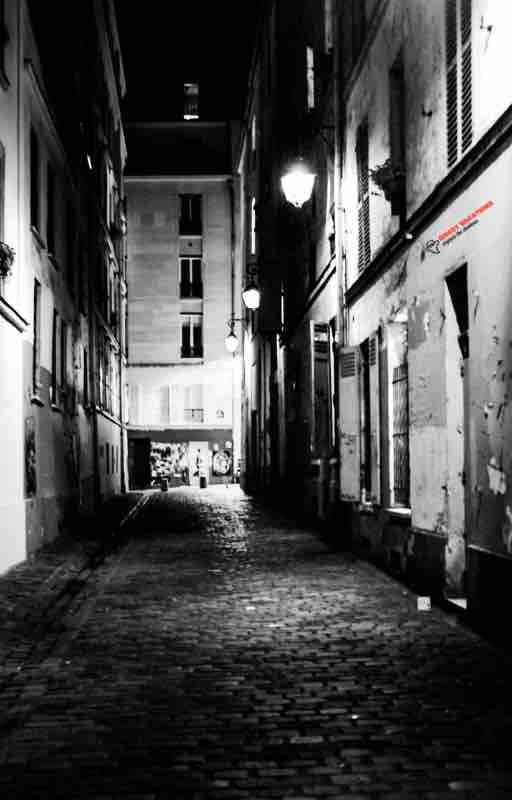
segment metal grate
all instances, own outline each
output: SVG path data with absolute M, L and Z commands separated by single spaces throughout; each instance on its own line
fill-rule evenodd
M 393 449 L 394 479 L 393 483 L 395 504 L 408 506 L 410 494 L 409 457 L 409 421 L 408 398 L 408 381 L 407 364 L 405 363 L 393 369 L 392 385 L 393 389 Z

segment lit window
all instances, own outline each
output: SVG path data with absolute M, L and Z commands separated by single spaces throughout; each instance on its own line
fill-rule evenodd
M 191 120 L 198 119 L 199 116 L 198 111 L 198 103 L 199 89 L 197 83 L 184 83 L 184 112 L 183 116 L 184 120 Z
M 254 196 L 251 201 L 251 251 L 251 255 L 256 255 L 256 201 Z
M 308 45 L 306 49 L 307 85 L 307 107 L 308 111 L 314 109 L 315 105 L 315 87 L 314 64 L 314 49 Z

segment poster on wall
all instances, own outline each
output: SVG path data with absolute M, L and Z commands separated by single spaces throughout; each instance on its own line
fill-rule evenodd
M 25 489 L 26 497 L 34 497 L 37 491 L 36 453 L 35 417 L 29 417 L 25 419 Z
M 152 441 L 150 455 L 151 485 L 157 485 L 162 478 L 166 478 L 170 481 L 174 480 L 186 484 L 189 482 L 189 468 L 188 447 L 188 443 L 161 443 Z

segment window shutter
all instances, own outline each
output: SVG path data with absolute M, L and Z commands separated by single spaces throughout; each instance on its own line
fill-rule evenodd
M 446 52 L 447 108 L 447 157 L 448 167 L 453 166 L 461 155 L 470 147 L 472 140 L 472 52 L 471 48 L 472 30 L 472 0 L 445 0 Z
M 171 424 L 179 423 L 180 419 L 179 404 L 178 387 L 174 385 L 169 385 L 168 389 L 169 391 L 170 418 L 169 420 Z
M 369 371 L 370 393 L 370 426 L 371 448 L 371 501 L 380 505 L 381 499 L 380 462 L 380 346 L 380 339 L 378 332 L 370 337 L 369 344 Z
M 366 122 L 360 126 L 358 133 L 356 148 L 356 155 L 358 178 L 358 272 L 361 273 L 369 264 L 371 259 L 370 248 L 370 231 L 369 198 L 368 139 L 368 126 Z
M 359 391 L 359 347 L 347 347 L 340 350 L 340 381 L 339 385 L 340 411 L 340 481 L 341 499 L 347 501 L 360 501 L 360 414 Z
M 139 402 L 140 386 L 135 384 L 136 385 L 130 384 L 129 389 L 129 422 L 131 425 L 135 425 L 139 424 Z
M 471 0 L 461 0 L 461 47 L 462 51 L 461 66 L 461 124 L 462 152 L 464 153 L 471 144 L 472 138 L 472 62 L 471 39 L 471 19 L 472 5 Z
M 446 0 L 445 13 L 446 35 L 446 59 L 447 93 L 447 148 L 448 168 L 456 162 L 458 155 L 458 103 L 457 80 L 457 0 Z
M 161 424 L 168 424 L 170 417 L 170 387 L 167 385 L 163 385 L 160 390 L 160 420 Z

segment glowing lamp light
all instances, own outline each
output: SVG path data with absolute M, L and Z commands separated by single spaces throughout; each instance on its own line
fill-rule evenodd
M 232 327 L 225 340 L 225 344 L 226 348 L 230 353 L 234 353 L 238 349 L 239 343 L 238 338 L 234 332 Z
M 245 289 L 242 293 L 242 298 L 244 302 L 245 306 L 251 310 L 256 310 L 260 305 L 261 295 L 260 291 L 257 287 L 253 281 L 252 281 L 247 284 Z
M 314 185 L 316 175 L 312 173 L 303 159 L 298 159 L 287 171 L 281 178 L 281 186 L 286 199 L 290 203 L 298 208 L 302 207 L 311 197 Z

